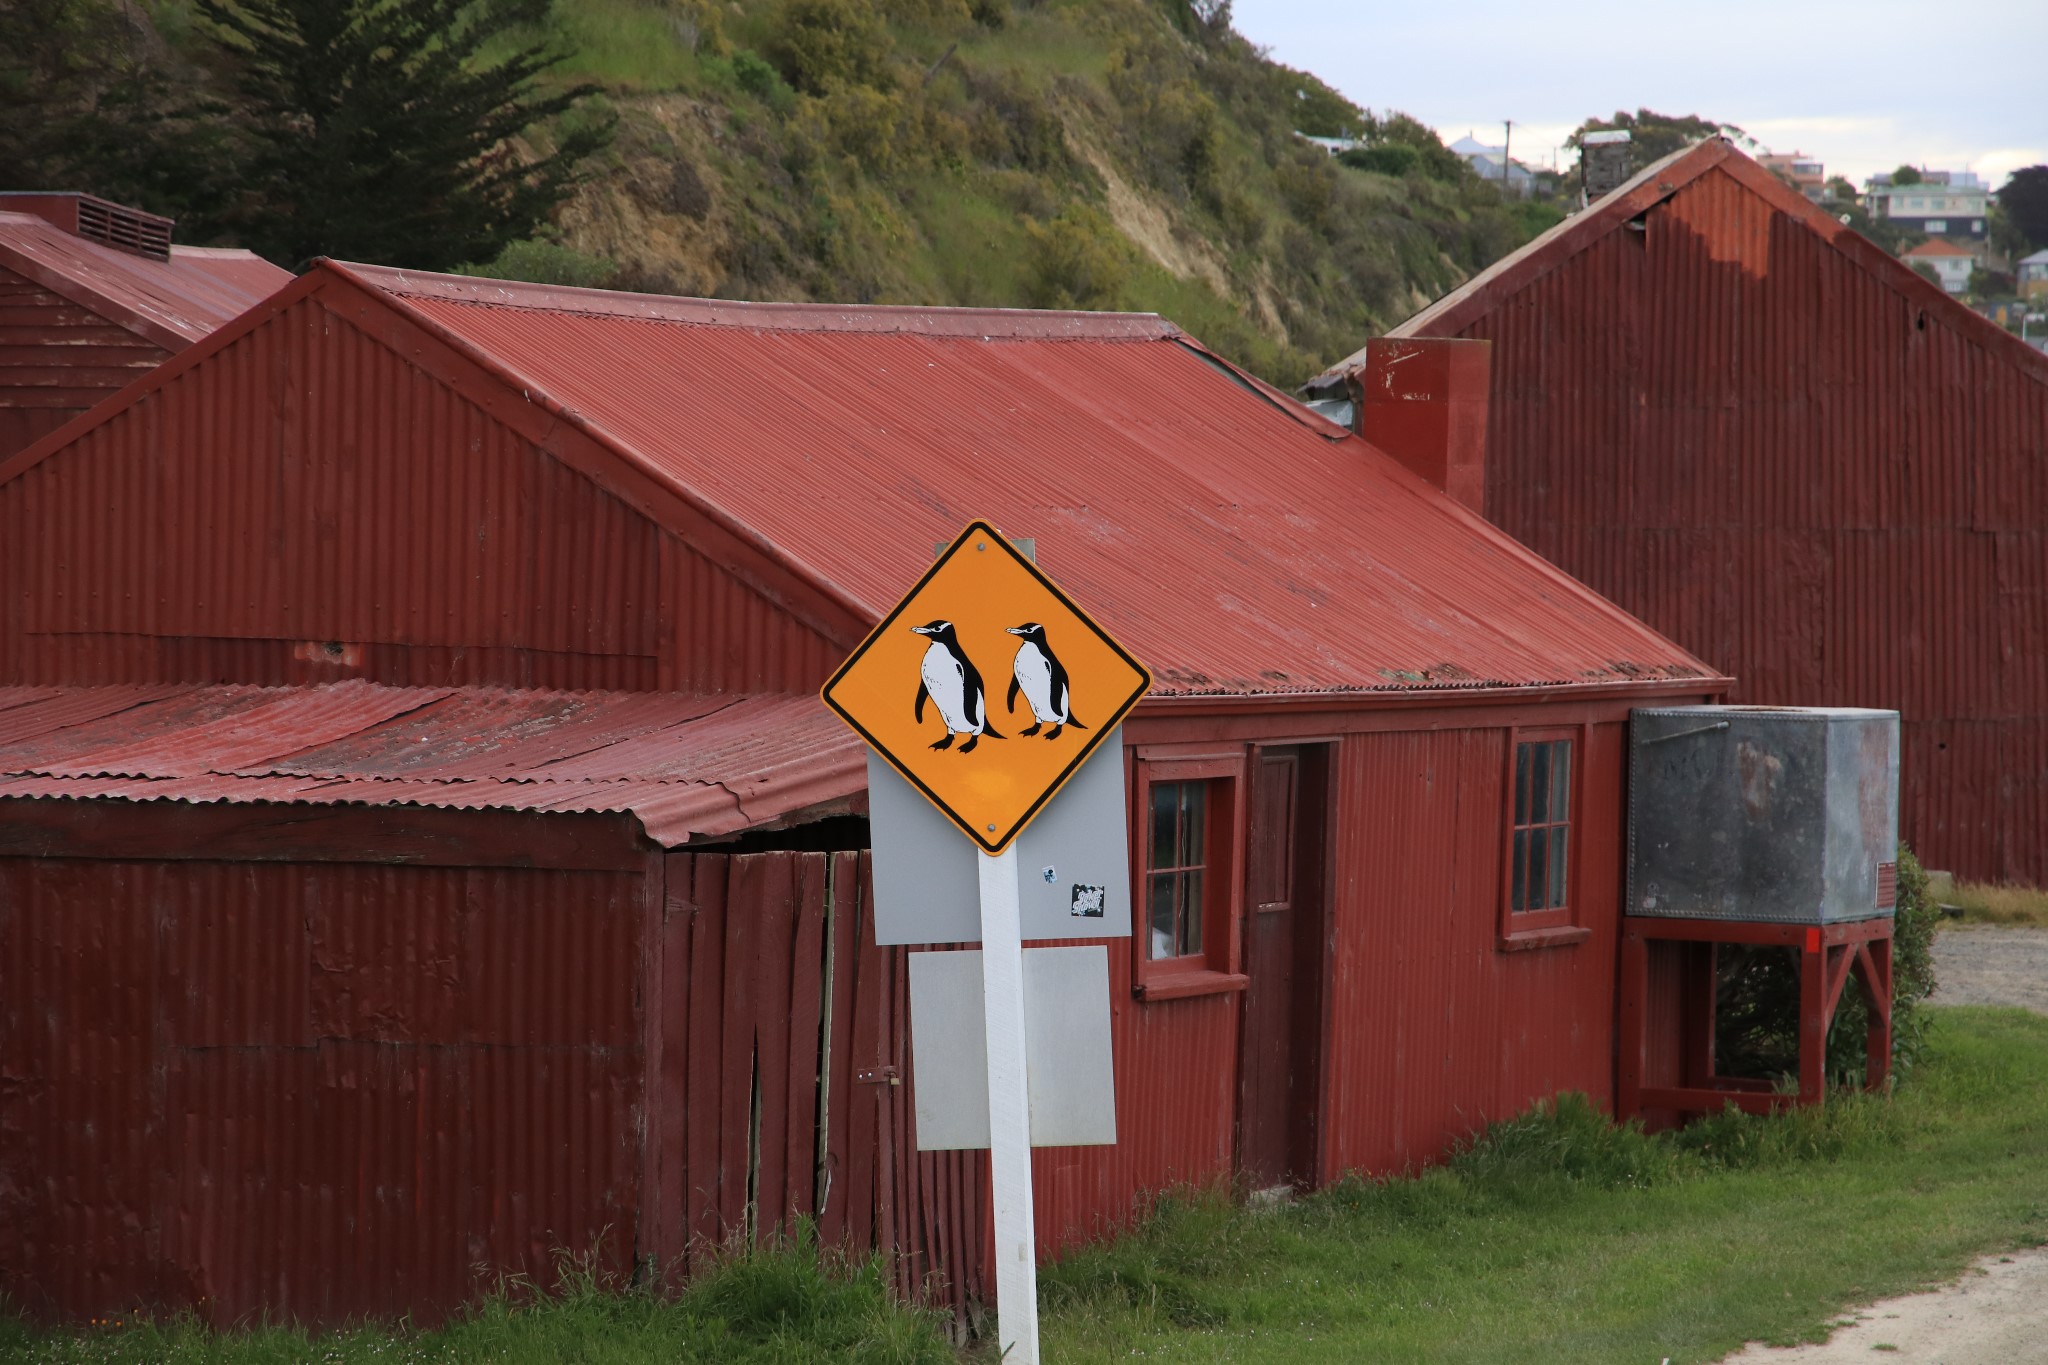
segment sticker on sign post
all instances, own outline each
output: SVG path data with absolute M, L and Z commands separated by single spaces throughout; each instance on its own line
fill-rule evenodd
M 910 783 L 987 853 L 1001 853 L 1143 697 L 1152 680 L 1141 664 L 988 524 L 974 521 L 826 684 L 822 698 Z

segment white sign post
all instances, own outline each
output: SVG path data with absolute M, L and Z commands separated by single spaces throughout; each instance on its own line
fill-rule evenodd
M 1033 1196 L 1018 859 L 1014 843 L 1000 853 L 979 855 L 984 1009 L 1000 1357 L 1007 1365 L 1039 1365 Z
M 821 699 L 977 847 L 983 1011 L 1000 1347 L 1005 1365 L 1039 1365 L 1031 1148 L 1032 1129 L 1018 836 L 1105 743 L 1152 686 L 1149 672 L 1037 569 L 1031 550 L 1011 544 L 988 522 L 972 522 L 824 686 Z M 1068 914 L 1052 937 L 1074 937 L 1072 919 L 1095 922 L 1105 934 L 1129 933 L 1127 908 L 1110 929 L 1107 901 L 1122 902 L 1121 871 L 1075 876 L 1106 860 L 1092 849 L 1077 864 L 1061 850 L 1038 873 L 1047 888 L 1061 885 L 1060 866 L 1068 867 Z M 930 916 L 912 912 L 912 920 L 876 942 L 914 942 L 935 926 Z M 912 967 L 913 1002 L 920 976 L 957 1000 L 957 978 L 945 982 Z M 1069 1081 L 1086 1066 L 1065 1066 L 1062 1079 Z M 1034 887 L 1034 907 L 1046 899 L 1044 888 Z

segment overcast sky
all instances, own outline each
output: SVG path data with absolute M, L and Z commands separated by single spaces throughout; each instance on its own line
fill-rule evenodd
M 1447 143 L 1469 132 L 1498 145 L 1503 120 L 1512 119 L 1515 158 L 1545 165 L 1570 131 L 1588 117 L 1644 107 L 1740 125 L 1770 151 L 1807 153 L 1856 182 L 1904 162 L 1979 172 L 1995 186 L 2016 166 L 2048 162 L 2048 0 L 1722 0 L 1715 4 L 1601 0 L 1454 0 L 1234 0 L 1236 30 L 1288 65 L 1311 71 L 1364 107 L 1406 111 L 1437 129 Z

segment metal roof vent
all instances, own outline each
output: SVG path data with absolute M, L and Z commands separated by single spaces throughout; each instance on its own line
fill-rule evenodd
M 1631 173 L 1631 134 L 1626 130 L 1588 132 L 1581 140 L 1580 163 L 1583 193 L 1588 204 L 1608 194 L 1625 182 Z
M 1899 771 L 1899 717 L 1896 711 L 1849 708 L 1697 706 L 1633 710 L 1630 720 L 1628 915 L 1816 925 L 1892 916 L 1895 902 Z
M 90 196 L 79 196 L 77 235 L 103 244 L 157 260 L 169 260 L 173 220 L 149 214 Z
M 173 220 L 79 192 L 11 192 L 0 195 L 0 210 L 32 214 L 76 236 L 154 260 L 169 260 Z

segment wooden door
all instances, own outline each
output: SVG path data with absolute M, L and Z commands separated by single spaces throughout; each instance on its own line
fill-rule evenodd
M 1312 1183 L 1316 1175 L 1316 1123 L 1319 1107 L 1323 968 L 1326 921 L 1323 904 L 1327 755 L 1324 745 L 1257 750 L 1251 770 L 1248 816 L 1243 961 L 1249 984 L 1244 994 L 1238 1127 L 1239 1168 L 1253 1189 Z

